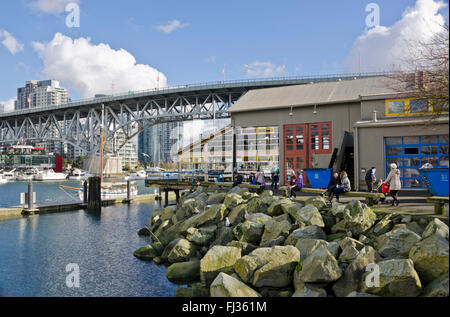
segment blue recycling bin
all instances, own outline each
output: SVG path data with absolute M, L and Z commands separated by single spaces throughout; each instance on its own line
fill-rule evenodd
M 317 168 L 315 169 L 305 169 L 304 171 L 310 183 L 312 188 L 317 188 L 322 189 L 327 188 L 328 185 L 331 179 L 333 169 L 321 169 Z
M 449 168 L 434 168 L 430 169 L 420 169 L 420 174 L 423 181 L 426 186 L 430 192 L 433 196 L 448 197 L 449 195 Z

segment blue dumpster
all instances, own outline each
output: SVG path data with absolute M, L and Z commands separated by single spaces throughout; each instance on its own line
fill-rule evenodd
M 332 172 L 332 169 L 305 169 L 304 171 L 310 183 L 312 188 L 317 188 L 322 189 L 327 188 L 328 185 L 330 181 Z
M 445 197 L 449 197 L 449 168 L 434 168 L 430 169 L 420 169 L 420 174 L 423 181 L 426 186 L 432 195 L 436 196 Z

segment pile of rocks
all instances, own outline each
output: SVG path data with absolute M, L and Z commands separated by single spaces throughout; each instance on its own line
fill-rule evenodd
M 449 229 L 446 223 L 432 216 L 376 214 L 366 205 L 358 201 L 343 204 L 335 203 L 330 207 L 322 197 L 312 197 L 304 202 L 300 202 L 276 196 L 269 190 L 259 195 L 238 187 L 228 191 L 215 187 L 199 187 L 196 191 L 182 196 L 175 211 L 170 208 L 154 210 L 150 227 L 141 229 L 138 234 L 149 236 L 153 242 L 134 252 L 137 258 L 168 266 L 166 273 L 167 278 L 174 283 L 188 286 L 178 288 L 174 296 L 253 297 L 325 297 L 329 296 L 346 297 L 373 296 L 449 296 Z

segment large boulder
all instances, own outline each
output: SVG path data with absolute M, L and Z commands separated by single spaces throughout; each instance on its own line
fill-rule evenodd
M 316 226 L 308 226 L 306 227 L 300 228 L 293 231 L 288 237 L 285 242 L 285 245 L 291 245 L 295 246 L 296 245 L 298 240 L 303 239 L 317 239 L 326 240 L 326 235 L 322 229 L 320 227 Z
M 391 257 L 407 257 L 411 249 L 415 244 L 421 240 L 420 236 L 412 231 L 404 227 L 398 227 L 389 232 L 378 237 L 376 240 L 375 246 L 380 255 L 386 258 Z
M 262 201 L 260 197 L 256 197 L 251 199 L 250 199 L 247 204 L 248 206 L 248 212 L 249 214 L 260 213 L 265 213 L 267 212 L 267 208 L 266 204 Z
M 175 292 L 174 296 L 177 297 L 193 298 L 194 297 L 209 297 L 210 295 L 210 291 L 208 287 L 202 283 L 194 283 L 185 288 L 186 287 L 179 287 Z
M 283 210 L 282 206 L 288 204 L 292 203 L 292 201 L 288 199 L 281 199 L 274 201 L 267 209 L 267 214 L 273 217 L 283 215 Z
M 232 210 L 236 207 L 243 202 L 243 198 L 239 195 L 234 193 L 227 194 L 224 200 L 224 205 L 228 208 L 226 209 Z
M 439 234 L 435 234 L 419 242 L 412 247 L 409 253 L 409 257 L 414 263 L 415 268 L 419 274 L 421 279 L 424 283 L 428 283 L 444 274 L 449 272 L 449 242 Z
M 234 270 L 234 266 L 237 260 L 241 258 L 241 250 L 240 248 L 224 246 L 214 246 L 207 252 L 200 262 L 200 274 L 202 282 L 209 286 L 220 272 L 223 272 L 229 274 L 233 274 Z
M 211 297 L 260 297 L 260 295 L 254 290 L 242 282 L 235 278 L 225 273 L 221 272 L 217 276 L 212 283 L 210 287 L 210 293 Z
M 166 230 L 161 233 L 158 237 L 163 244 L 167 244 L 186 232 L 190 227 L 196 228 L 206 225 L 216 224 L 224 220 L 227 215 L 227 209 L 225 205 L 221 204 L 219 205 L 213 205 L 206 208 L 202 213 L 196 214 L 189 218 L 170 227 Z
M 422 296 L 425 297 L 449 297 L 449 274 L 447 271 L 447 273 L 441 276 L 427 285 L 423 290 Z
M 192 198 L 184 201 L 181 207 L 177 208 L 176 213 L 175 211 L 176 219 L 178 222 L 188 218 L 190 217 L 199 210 L 198 208 L 197 201 L 197 200 Z M 203 205 L 200 209 L 204 209 Z
M 376 257 L 376 251 L 372 247 L 368 246 L 362 249 L 358 254 L 354 261 L 345 269 L 344 273 L 340 279 L 333 285 L 333 289 L 334 293 L 337 297 L 344 297 L 348 295 L 353 292 L 359 291 L 363 274 L 366 272 L 366 267 L 370 264 L 375 263 Z
M 329 249 L 328 248 L 329 244 L 328 242 L 324 240 L 314 239 L 302 239 L 297 241 L 296 248 L 299 249 L 301 258 L 300 259 L 300 263 L 303 263 L 306 258 L 319 248 Z
M 298 285 L 302 283 L 324 283 L 333 282 L 339 279 L 342 275 L 342 271 L 338 264 L 337 260 L 333 256 L 327 249 L 323 248 L 318 248 L 301 263 L 297 267 L 294 274 L 294 285 Z
M 231 212 L 228 216 L 229 221 L 232 226 L 235 226 L 242 222 L 244 218 L 245 212 L 247 208 L 247 206 L 246 204 L 242 204 L 233 208 Z
M 262 235 L 264 231 L 264 224 L 262 224 L 250 221 L 245 221 L 240 228 L 240 240 L 244 242 L 251 243 L 259 245 L 261 240 Z
M 227 246 L 229 246 L 236 247 L 241 249 L 241 253 L 243 257 L 244 256 L 247 255 L 253 251 L 258 248 L 258 246 L 254 244 L 241 241 L 232 241 L 227 244 Z
M 216 239 L 211 245 L 211 246 L 220 245 L 224 246 L 228 244 L 229 242 L 233 241 L 234 237 L 233 229 L 229 227 L 223 227 L 216 231 Z
M 357 240 L 353 239 L 349 237 L 346 237 L 338 242 L 342 251 L 338 259 L 340 261 L 338 262 L 350 263 L 358 256 L 359 252 L 363 247 L 364 249 L 364 244 L 361 242 Z
M 270 219 L 270 220 L 266 222 L 264 228 L 264 232 L 261 239 L 261 245 L 265 245 L 264 244 L 276 239 L 277 238 L 281 235 L 285 237 L 289 236 L 289 231 L 291 227 L 290 223 L 286 221 L 282 221 L 280 222 L 273 219 Z
M 217 230 L 217 226 L 206 226 L 208 227 L 203 227 L 198 229 L 196 228 L 189 228 L 187 231 L 186 239 L 196 245 L 201 246 L 209 245 L 214 239 L 215 233 L 216 228 Z
M 167 259 L 168 262 L 172 263 L 183 262 L 187 261 L 191 258 L 195 257 L 197 254 L 197 249 L 194 244 L 185 239 L 176 239 L 174 244 L 172 244 L 164 250 L 162 257 Z
M 303 283 L 302 284 L 297 286 L 295 293 L 291 296 L 294 297 L 327 297 L 327 294 L 326 290 L 313 284 Z
M 370 233 L 375 235 L 378 236 L 386 233 L 390 231 L 392 231 L 391 230 L 393 226 L 393 221 L 391 220 L 392 216 L 392 214 L 389 214 L 381 219 L 370 231 Z
M 343 218 L 344 216 L 345 206 L 347 205 L 335 202 L 333 203 L 332 204 L 331 211 L 332 215 L 338 218 Z
M 343 219 L 345 227 L 345 229 L 355 235 L 358 235 L 363 233 L 370 229 L 374 224 L 376 220 L 376 214 L 365 204 L 358 201 L 351 201 L 345 208 L 344 215 Z
M 167 279 L 173 283 L 181 285 L 189 284 L 189 283 L 197 281 L 200 279 L 200 260 L 194 260 L 188 262 L 174 263 L 169 266 L 166 271 L 166 275 Z
M 151 261 L 156 257 L 160 255 L 161 255 L 161 249 L 157 247 L 155 247 L 156 243 L 151 245 L 147 245 L 136 250 L 133 255 L 137 258 L 146 261 Z
M 449 238 L 449 227 L 443 222 L 437 218 L 434 218 L 427 226 L 422 234 L 422 238 L 425 239 L 435 234 L 436 234 L 448 240 Z
M 210 195 L 206 202 L 209 206 L 210 205 L 220 204 L 224 202 L 226 195 L 225 193 L 215 193 Z
M 308 226 L 309 225 L 315 225 L 321 227 L 325 227 L 325 224 L 319 211 L 319 209 L 312 204 L 309 204 L 299 210 L 297 217 L 300 222 L 304 223 Z
M 422 293 L 422 285 L 413 263 L 410 259 L 392 259 L 377 263 L 379 272 L 379 279 L 371 277 L 376 275 L 375 272 L 368 272 L 363 275 L 361 282 L 361 292 L 387 297 L 416 297 Z
M 255 214 L 250 214 L 247 219 L 249 221 L 251 221 L 260 224 L 265 225 L 268 221 L 272 219 L 273 218 L 263 213 L 253 213 Z
M 305 205 L 309 205 L 311 204 L 313 205 L 319 210 L 327 206 L 327 202 L 325 198 L 322 196 L 315 196 L 310 198 L 305 201 Z
M 294 246 L 277 246 L 270 248 L 258 248 L 248 255 L 243 257 L 237 261 L 234 268 L 236 272 L 243 281 L 251 284 L 256 287 L 274 287 L 281 288 L 289 286 L 292 282 L 292 278 L 293 272 L 300 259 L 300 252 Z

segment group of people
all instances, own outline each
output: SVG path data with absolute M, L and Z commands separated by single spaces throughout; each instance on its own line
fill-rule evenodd
M 333 197 L 336 197 L 336 201 L 339 202 L 340 197 L 340 194 L 350 192 L 351 190 L 351 183 L 349 179 L 346 171 L 343 171 L 339 174 L 338 172 L 334 172 L 328 185 L 326 190 L 323 193 L 324 196 L 328 195 L 328 200 L 330 204 L 333 199 Z
M 400 175 L 400 171 L 395 163 L 390 164 L 390 172 L 388 176 L 384 182 L 380 182 L 388 187 L 388 192 L 382 192 L 387 193 L 393 198 L 392 206 L 398 206 L 400 202 L 398 199 L 398 194 L 402 187 Z M 372 167 L 366 174 L 365 179 L 367 186 L 367 192 L 374 192 L 374 185 L 376 186 L 377 182 L 376 173 L 376 167 Z
M 338 172 L 334 172 L 326 189 L 322 194 L 327 197 L 330 204 L 335 196 L 337 202 L 339 202 L 340 194 L 350 192 L 351 190 L 351 183 L 346 171 L 343 171 L 339 174 Z M 383 182 L 389 189 L 389 194 L 393 199 L 392 206 L 399 206 L 398 194 L 401 189 L 400 171 L 395 163 L 390 165 L 391 169 L 387 179 Z M 304 171 L 299 169 L 296 173 L 292 170 L 288 176 L 288 183 L 286 187 L 286 196 L 290 198 L 296 198 L 296 191 L 301 191 L 304 185 Z M 255 185 L 261 186 L 260 190 L 264 190 L 266 186 L 266 182 L 264 172 L 259 168 L 256 174 L 252 172 L 249 177 L 249 183 Z M 365 179 L 368 192 L 373 192 L 377 182 L 376 173 L 376 167 L 372 167 L 366 174 Z M 275 168 L 272 172 L 272 177 L 271 190 L 277 190 L 279 181 L 280 172 L 279 168 Z M 243 183 L 244 180 L 242 175 L 235 168 L 233 187 Z

